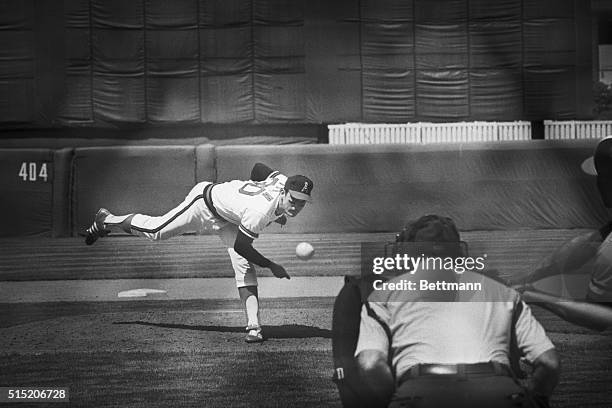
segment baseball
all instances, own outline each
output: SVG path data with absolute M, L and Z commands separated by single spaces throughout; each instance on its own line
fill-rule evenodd
M 314 254 L 314 250 L 313 246 L 309 243 L 305 242 L 300 242 L 296 247 L 296 255 L 299 259 L 303 260 L 307 260 L 311 258 Z

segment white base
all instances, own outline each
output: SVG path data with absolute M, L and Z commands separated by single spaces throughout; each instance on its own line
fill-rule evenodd
M 149 289 L 143 288 L 141 289 L 135 289 L 124 291 L 118 293 L 118 297 L 145 297 L 149 295 L 150 294 L 164 294 L 168 292 L 165 290 L 153 289 Z

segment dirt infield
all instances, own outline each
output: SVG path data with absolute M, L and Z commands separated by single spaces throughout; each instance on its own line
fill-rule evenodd
M 132 407 L 197 406 L 215 407 L 240 406 L 312 406 L 339 407 L 336 390 L 331 380 L 331 311 L 334 298 L 265 299 L 262 313 L 267 342 L 251 346 L 244 343 L 243 313 L 237 301 L 166 301 L 49 303 L 0 305 L 2 317 L 0 332 L 0 386 L 61 386 L 70 388 L 71 406 L 128 406 Z M 555 407 L 609 407 L 612 400 L 612 372 L 612 332 L 596 333 L 570 325 L 536 306 L 533 311 L 543 323 L 562 356 L 563 376 L 553 400 Z
M 331 380 L 331 320 L 333 297 L 262 297 L 262 318 L 267 339 L 263 344 L 249 345 L 244 343 L 244 314 L 234 293 L 220 296 L 226 299 L 181 297 L 150 300 L 94 301 L 98 279 L 117 279 L 123 285 L 131 279 L 163 279 L 215 277 L 231 280 L 228 260 L 215 237 L 186 236 L 166 243 L 153 243 L 127 237 L 114 237 L 87 248 L 77 239 L 0 240 L 0 386 L 38 387 L 69 387 L 71 406 L 167 407 L 171 406 L 202 407 L 302 406 L 340 407 L 337 392 Z M 572 325 L 535 306 L 534 313 L 544 326 L 561 354 L 564 374 L 553 398 L 553 407 L 587 407 L 608 408 L 612 406 L 612 330 L 598 333 Z M 321 277 L 338 279 L 347 272 L 354 273 L 358 258 L 360 242 L 390 240 L 393 234 L 339 234 L 335 235 L 274 236 L 263 239 L 259 247 L 265 253 L 286 264 L 295 277 Z M 551 250 L 581 231 L 464 232 L 473 254 L 487 252 L 492 264 L 504 276 L 516 278 L 529 271 Z M 43 285 L 50 281 L 58 286 L 81 285 L 89 288 L 79 301 L 59 297 L 49 302 Z M 313 242 L 318 253 L 311 262 L 297 261 L 291 251 L 299 241 Z M 39 286 L 35 301 L 6 302 L 13 296 L 14 284 Z
M 38 238 L 0 239 L 0 281 L 56 280 L 77 279 L 147 279 L 233 277 L 230 261 L 225 249 L 216 236 L 183 236 L 160 242 L 150 242 L 141 238 L 125 236 L 113 236 L 103 239 L 91 247 L 84 246 L 82 238 L 64 238 L 60 239 Z M 292 276 L 340 276 L 359 273 L 360 243 L 365 242 L 386 242 L 395 240 L 395 233 L 344 233 L 340 234 L 265 234 L 255 242 L 255 247 L 268 257 L 285 266 Z M 569 238 L 577 235 L 584 230 L 522 230 L 518 231 L 467 231 L 462 233 L 462 238 L 469 243 L 470 253 L 474 256 L 487 255 L 487 267 L 499 270 L 503 276 L 516 278 L 529 272 L 548 254 Z M 300 261 L 295 255 L 295 246 L 302 241 L 312 242 L 316 252 L 314 258 L 308 261 Z M 268 270 L 262 270 L 259 276 L 272 276 Z
M 185 279 L 133 279 L 87 280 L 20 281 L 0 282 L 0 294 L 3 302 L 10 303 L 63 302 L 83 302 L 100 301 L 123 302 L 130 300 L 146 300 L 150 299 L 163 300 L 220 299 L 234 299 L 237 295 L 235 279 L 231 278 L 187 278 Z M 259 278 L 259 296 L 270 299 L 281 297 L 325 297 L 336 296 L 345 281 L 342 276 L 326 276 L 322 277 L 298 276 L 289 280 L 270 277 Z M 156 290 L 163 293 L 144 293 L 144 297 L 126 297 L 124 292 L 145 291 Z

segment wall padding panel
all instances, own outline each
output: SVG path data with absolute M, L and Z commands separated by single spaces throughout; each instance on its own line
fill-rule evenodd
M 601 202 L 593 178 L 580 172 L 580 163 L 592 153 L 596 140 L 559 142 L 539 141 L 437 146 L 384 145 L 368 146 L 337 146 L 321 145 L 261 147 L 218 147 L 217 152 L 217 172 L 219 181 L 248 177 L 252 165 L 259 160 L 288 174 L 300 173 L 312 177 L 315 187 L 313 193 L 315 201 L 282 230 L 288 232 L 395 231 L 407 220 L 429 213 L 437 213 L 453 217 L 462 230 L 468 230 L 595 227 L 606 219 L 606 211 Z M 280 227 L 274 226 L 271 231 L 281 231 Z
M 195 150 L 196 158 L 196 182 L 207 181 L 216 181 L 216 151 L 214 145 L 207 144 L 205 145 L 198 145 Z
M 73 234 L 79 233 L 90 225 L 98 208 L 105 207 L 115 214 L 126 214 L 134 212 L 152 215 L 161 215 L 173 208 L 181 202 L 195 183 L 196 156 L 194 146 L 122 146 L 118 147 L 84 148 L 75 150 L 73 166 Z
M 14 236 L 35 235 L 48 236 L 52 234 L 53 220 L 52 216 L 54 195 L 53 193 L 54 179 L 67 177 L 69 173 L 61 172 L 55 175 L 54 151 L 50 149 L 0 149 L 0 183 L 2 194 L 0 194 L 0 211 L 3 215 L 0 219 L 0 236 Z

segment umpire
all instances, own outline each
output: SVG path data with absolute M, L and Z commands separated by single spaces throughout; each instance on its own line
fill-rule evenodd
M 482 290 L 458 290 L 459 284 L 453 286 L 454 290 L 393 290 L 372 292 L 362 309 L 359 337 L 355 353 L 359 373 L 367 386 L 369 396 L 381 406 L 415 408 L 474 407 L 544 407 L 548 405 L 548 398 L 557 384 L 560 370 L 557 352 L 541 326 L 517 292 L 483 274 L 469 271 L 459 274 L 452 270 L 433 267 L 433 271 L 421 269 L 391 278 L 390 283 L 426 280 L 430 282 L 481 283 Z M 420 242 L 419 255 L 448 258 L 468 255 L 461 243 L 459 233 L 451 219 L 429 214 L 410 224 L 398 236 L 399 242 Z M 531 376 L 520 384 L 511 368 L 511 345 L 514 341 L 524 360 L 532 366 Z

